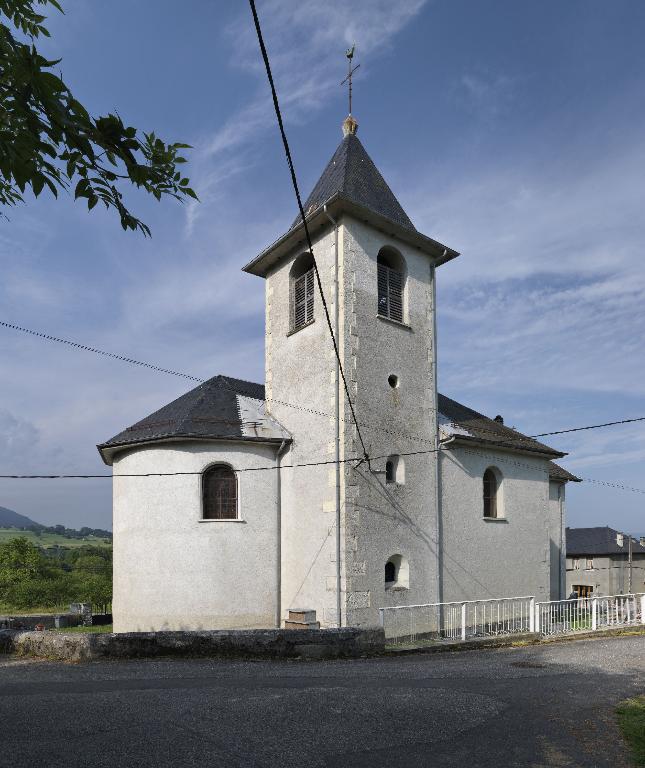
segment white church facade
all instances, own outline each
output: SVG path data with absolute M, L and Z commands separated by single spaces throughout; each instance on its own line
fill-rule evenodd
M 289 609 L 314 609 L 322 627 L 374 625 L 383 606 L 530 595 L 543 599 L 564 597 L 565 484 L 576 478 L 552 462 L 564 454 L 436 393 L 436 273 L 459 254 L 416 230 L 358 139 L 354 119 L 346 119 L 342 141 L 305 204 L 314 253 L 357 426 L 354 421 L 300 221 L 243 269 L 266 281 L 265 385 L 216 376 L 99 446 L 104 461 L 113 467 L 114 631 L 280 627 Z

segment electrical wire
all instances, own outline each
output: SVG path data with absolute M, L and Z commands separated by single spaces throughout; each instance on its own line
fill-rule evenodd
M 363 451 L 364 459 L 369 460 L 368 452 L 359 427 L 342 363 L 327 304 L 318 267 L 313 251 L 313 245 L 301 198 L 294 166 L 283 122 L 277 94 L 256 8 L 254 0 L 249 0 L 259 44 L 271 91 L 275 111 L 296 198 L 306 237 L 307 243 L 313 264 L 318 287 L 341 376 L 347 400 Z
M 185 378 L 202 384 L 209 380 L 189 374 L 142 361 L 123 355 L 106 351 L 96 347 L 86 345 L 56 336 L 24 327 L 4 321 L 0 321 L 0 326 L 36 337 L 55 342 L 77 349 L 163 373 Z M 527 436 L 513 430 L 508 439 L 532 441 L 540 437 L 556 435 L 645 421 L 645 416 L 620 420 Z M 358 424 L 363 427 L 391 435 L 429 444 L 434 444 L 434 439 L 392 429 L 362 420 Z M 264 403 L 273 403 L 325 418 L 335 418 L 331 413 L 275 398 L 265 398 Z M 497 438 L 500 445 L 504 445 L 499 431 L 486 428 L 478 424 L 473 430 L 480 432 L 489 433 Z M 468 422 L 450 421 L 445 425 L 469 430 Z M 220 384 L 220 388 L 238 395 L 238 390 Z M 339 415 L 340 420 L 344 422 L 349 420 Z M 253 422 L 242 422 L 242 424 L 250 424 Z

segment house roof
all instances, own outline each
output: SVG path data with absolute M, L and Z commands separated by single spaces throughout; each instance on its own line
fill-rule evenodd
M 548 466 L 549 468 L 549 478 L 556 480 L 578 482 L 582 482 L 582 480 L 554 462 L 550 461 Z
M 416 231 L 411 221 L 358 138 L 354 133 L 349 133 L 341 142 L 303 206 L 305 213 L 308 215 L 322 206 L 337 194 L 392 221 L 409 230 Z M 293 222 L 291 229 L 296 227 L 302 222 L 299 215 Z
M 115 454 L 131 447 L 162 442 L 182 440 L 239 440 L 257 442 L 279 442 L 292 439 L 290 433 L 265 410 L 265 389 L 263 385 L 220 375 L 206 381 L 105 442 L 97 446 L 106 464 L 111 464 Z M 440 430 L 446 435 L 476 443 L 486 443 L 505 448 L 558 456 L 564 455 L 468 408 L 449 398 L 439 394 L 439 413 Z M 565 480 L 579 480 L 564 469 L 550 461 L 550 476 Z
M 272 417 L 265 413 L 264 386 L 225 376 L 215 376 L 121 432 L 106 442 L 97 446 L 105 463 L 110 464 L 116 453 L 132 446 L 177 440 L 240 440 L 256 442 L 279 442 L 290 439 L 289 433 Z
M 482 443 L 498 447 L 551 456 L 557 458 L 567 455 L 550 447 L 509 427 L 498 421 L 489 418 L 445 396 L 440 394 L 438 403 L 439 409 L 439 428 L 445 439 L 451 438 L 455 441 L 464 442 Z
M 626 533 L 623 538 L 623 546 L 618 546 L 617 537 L 621 532 L 609 527 L 604 527 L 566 528 L 566 552 L 568 556 L 577 555 L 593 555 L 628 554 L 629 548 L 629 537 Z M 632 555 L 645 555 L 645 546 L 632 536 Z

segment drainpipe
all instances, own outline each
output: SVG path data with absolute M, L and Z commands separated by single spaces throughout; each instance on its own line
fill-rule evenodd
M 336 536 L 336 580 L 337 606 L 337 624 L 340 629 L 342 625 L 341 574 L 341 491 L 340 460 L 340 399 L 339 395 L 340 379 L 340 369 L 339 362 L 337 358 L 335 369 L 335 390 L 334 394 L 335 418 L 335 475 L 336 487 L 335 510 Z M 340 316 L 339 303 L 339 246 L 338 223 L 329 215 L 326 204 L 322 209 L 334 228 L 335 241 L 334 246 L 335 251 L 334 272 L 334 297 L 335 313 L 334 322 L 337 342 L 340 352 L 339 321 Z
M 276 574 L 276 601 L 275 624 L 277 629 L 280 629 L 282 620 L 281 611 L 281 543 L 281 515 L 282 511 L 281 498 L 282 494 L 281 489 L 281 460 L 283 452 L 287 444 L 287 440 L 283 439 L 279 447 L 276 455 L 277 487 L 277 518 L 276 525 L 277 529 L 276 542 L 276 557 L 277 561 Z
M 558 488 L 559 507 L 560 517 L 560 531 L 559 566 L 559 585 L 558 583 L 559 600 L 565 599 L 564 595 L 565 589 L 564 582 L 566 579 L 566 550 L 564 534 L 564 502 L 565 484 L 560 484 Z
M 432 396 L 434 444 L 435 453 L 434 458 L 434 472 L 436 528 L 436 602 L 443 602 L 443 581 L 442 577 L 443 561 L 443 532 L 441 486 L 441 448 L 439 436 L 437 364 L 437 315 L 436 292 L 436 264 L 431 264 L 431 294 L 433 323 L 432 336 L 433 361 L 432 368 Z M 447 254 L 446 248 L 443 255 Z

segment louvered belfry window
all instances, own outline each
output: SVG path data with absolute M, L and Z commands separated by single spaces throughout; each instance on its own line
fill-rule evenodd
M 315 284 L 314 269 L 312 268 L 293 281 L 292 312 L 292 330 L 297 330 L 311 322 L 314 318 L 314 286 Z
M 398 270 L 394 269 L 383 263 L 378 263 L 378 314 L 383 317 L 401 322 L 403 322 L 403 274 Z
M 203 476 L 203 519 L 211 520 L 237 519 L 237 479 L 234 472 L 230 467 L 223 465 L 219 465 L 208 468 Z

